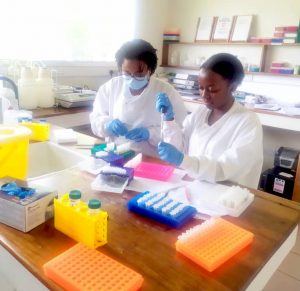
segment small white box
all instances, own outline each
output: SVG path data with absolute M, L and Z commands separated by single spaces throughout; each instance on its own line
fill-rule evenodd
M 29 231 L 53 217 L 53 208 L 54 198 L 57 197 L 57 192 L 45 188 L 40 186 L 28 186 L 36 189 L 36 192 L 32 195 L 24 199 L 20 199 L 15 196 L 11 196 L 0 190 L 0 222 L 27 233 Z M 0 184 L 2 185 L 10 181 L 1 180 Z M 20 185 L 18 181 L 17 183 L 20 187 L 24 185 Z
M 60 144 L 61 143 L 76 143 L 77 141 L 77 133 L 72 129 L 56 129 L 54 130 L 53 131 L 53 141 Z

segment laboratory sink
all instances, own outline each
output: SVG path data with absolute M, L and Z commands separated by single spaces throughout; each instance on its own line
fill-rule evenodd
M 78 153 L 67 148 L 51 142 L 39 142 L 30 144 L 29 149 L 28 179 L 34 179 L 42 176 L 56 173 L 76 166 L 83 161 L 88 157 L 83 154 Z

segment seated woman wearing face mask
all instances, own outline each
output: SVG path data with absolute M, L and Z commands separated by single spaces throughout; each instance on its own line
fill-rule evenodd
M 118 144 L 130 141 L 132 143 L 131 148 L 145 154 L 154 156 L 157 155 L 156 150 L 157 145 L 160 140 L 161 130 L 161 118 L 160 113 L 156 111 L 155 105 L 156 99 L 156 95 L 161 92 L 165 93 L 171 101 L 176 115 L 175 119 L 180 127 L 186 115 L 186 110 L 179 94 L 171 85 L 152 76 L 157 66 L 157 58 L 156 51 L 150 43 L 140 39 L 136 39 L 123 44 L 116 54 L 116 59 L 121 75 L 112 79 L 99 88 L 94 104 L 93 111 L 90 115 L 91 126 L 94 134 L 100 137 L 109 137 Z
M 159 143 L 158 152 L 161 159 L 178 166 L 188 171 L 189 175 L 195 178 L 211 182 L 226 181 L 231 181 L 248 187 L 257 188 L 263 162 L 262 133 L 262 127 L 255 113 L 249 111 L 235 101 L 232 94 L 243 80 L 244 74 L 242 64 L 235 56 L 223 53 L 212 56 L 201 67 L 199 77 L 200 92 L 205 105 L 200 105 L 198 110 L 187 117 L 183 124 L 183 131 L 173 119 L 172 102 L 167 96 L 158 96 L 156 107 L 159 112 L 163 105 L 167 113 L 163 127 L 164 142 Z

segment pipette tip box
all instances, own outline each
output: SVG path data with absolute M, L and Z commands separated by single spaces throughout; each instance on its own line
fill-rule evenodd
M 251 244 L 254 238 L 254 234 L 221 218 L 212 218 L 188 230 L 179 236 L 176 245 L 176 250 L 184 255 L 208 271 L 212 272 L 239 252 L 250 244 Z
M 139 290 L 143 283 L 143 278 L 140 274 L 126 266 L 116 261 L 96 250 L 90 249 L 81 244 L 77 244 L 45 264 L 43 268 L 45 275 L 66 290 L 76 290 L 80 291 L 91 290 L 128 290 L 132 291 Z
M 178 228 L 180 227 L 193 218 L 197 211 L 194 207 L 174 200 L 168 197 L 167 193 L 151 193 L 148 191 L 141 193 L 129 200 L 127 206 L 129 210 L 136 213 L 147 217 L 172 227 Z

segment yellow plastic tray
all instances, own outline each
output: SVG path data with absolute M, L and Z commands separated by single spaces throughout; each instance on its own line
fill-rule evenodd
M 99 214 L 95 215 L 89 215 L 88 210 L 87 204 L 81 201 L 77 206 L 71 206 L 68 192 L 61 197 L 54 200 L 54 220 L 55 228 L 64 233 L 75 240 L 82 243 L 91 248 L 96 248 L 107 243 L 107 220 L 108 216 L 107 212 L 101 210 Z

